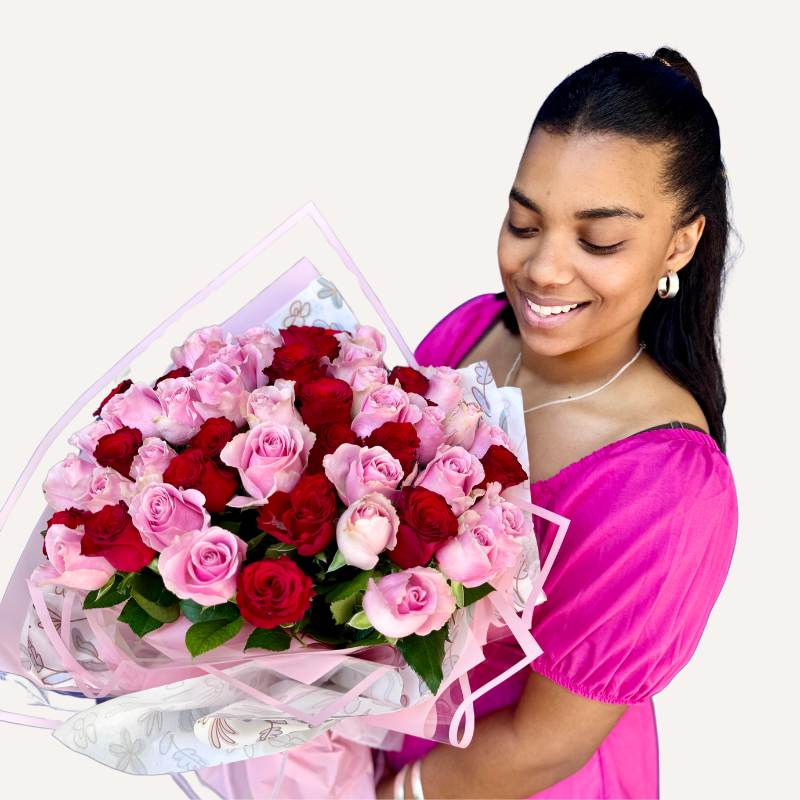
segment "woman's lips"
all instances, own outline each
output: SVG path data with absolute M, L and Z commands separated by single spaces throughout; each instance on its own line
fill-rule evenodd
M 556 328 L 568 323 L 580 314 L 584 309 L 588 307 L 589 301 L 567 312 L 562 312 L 546 316 L 542 316 L 534 312 L 525 296 L 521 294 L 524 318 L 531 327 L 542 329 Z

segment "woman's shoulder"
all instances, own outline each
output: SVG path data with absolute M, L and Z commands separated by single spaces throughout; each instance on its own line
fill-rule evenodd
M 467 352 L 489 324 L 504 308 L 507 302 L 502 294 L 493 292 L 485 292 L 471 297 L 449 310 L 425 335 L 415 349 L 415 356 L 421 365 L 427 364 L 453 366 L 458 363 L 462 355 Z
M 659 487 L 672 486 L 674 491 L 697 490 L 702 487 L 710 488 L 713 493 L 722 488 L 733 488 L 733 477 L 730 462 L 713 437 L 703 430 L 677 424 L 669 427 L 655 426 L 632 434 L 606 444 L 563 468 L 553 476 L 536 484 L 551 489 L 601 484 L 611 486 L 616 484 Z

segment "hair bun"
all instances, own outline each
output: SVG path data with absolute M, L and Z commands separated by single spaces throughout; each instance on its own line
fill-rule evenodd
M 679 51 L 666 47 L 659 47 L 653 55 L 653 58 L 678 72 L 689 80 L 702 95 L 703 89 L 698 74 L 691 64 Z

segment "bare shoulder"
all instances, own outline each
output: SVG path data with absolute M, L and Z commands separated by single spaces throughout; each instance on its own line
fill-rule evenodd
M 645 351 L 638 360 L 637 369 L 624 374 L 607 390 L 585 400 L 551 406 L 526 415 L 526 427 L 531 464 L 531 481 L 541 481 L 553 476 L 563 468 L 607 445 L 648 428 L 676 420 L 693 424 L 708 432 L 708 423 L 699 405 L 691 393 L 668 375 Z M 520 350 L 520 339 L 498 319 L 461 360 L 459 367 L 481 360 L 487 361 L 497 384 L 503 385 L 507 374 Z M 530 402 L 523 393 L 523 403 Z

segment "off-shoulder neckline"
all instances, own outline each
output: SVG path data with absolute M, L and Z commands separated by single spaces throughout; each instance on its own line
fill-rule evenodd
M 627 444 L 663 440 L 682 439 L 702 445 L 721 456 L 727 463 L 727 457 L 711 434 L 704 431 L 681 427 L 651 427 L 628 435 L 600 447 L 562 468 L 552 476 L 530 483 L 532 488 L 552 487 L 561 483 L 581 468 L 612 454 Z M 485 326 L 475 326 L 476 335 L 472 337 L 463 337 L 461 341 L 460 354 L 456 360 L 457 364 L 488 331 L 500 317 L 507 303 L 505 300 L 496 308 Z M 499 299 L 495 293 L 489 292 L 472 297 L 450 312 L 444 319 L 449 319 L 458 312 L 485 303 L 496 304 Z

